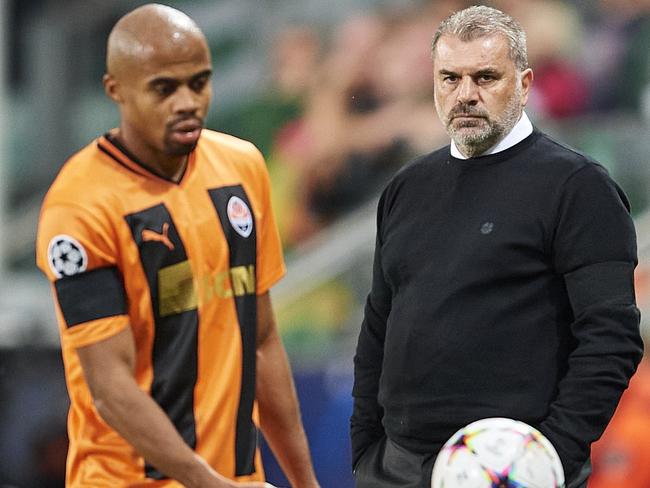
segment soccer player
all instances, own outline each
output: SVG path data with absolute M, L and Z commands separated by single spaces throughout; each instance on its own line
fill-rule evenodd
M 269 291 L 285 270 L 270 201 L 270 187 L 263 158 L 251 143 L 202 128 L 210 100 L 211 58 L 204 35 L 187 15 L 166 6 L 151 4 L 133 10 L 118 21 L 108 39 L 105 91 L 120 109 L 120 126 L 89 144 L 65 164 L 49 191 L 42 206 L 37 239 L 37 264 L 52 282 L 58 316 L 66 377 L 71 401 L 68 425 L 70 443 L 67 466 L 67 487 L 129 486 L 184 487 L 266 487 L 257 441 L 259 425 L 293 487 L 317 488 L 288 362 L 274 320 Z
M 626 197 L 601 166 L 590 158 L 560 144 L 533 126 L 524 111 L 534 75 L 527 62 L 525 35 L 518 23 L 499 10 L 478 5 L 458 12 L 441 23 L 433 39 L 434 98 L 439 117 L 451 138 L 451 144 L 416 160 L 393 178 L 379 200 L 373 279 L 356 350 L 351 433 L 357 488 L 428 487 L 436 452 L 456 430 L 473 421 L 488 417 L 510 417 L 535 426 L 550 440 L 560 455 L 569 488 L 584 487 L 590 471 L 590 444 L 602 434 L 642 355 L 638 310 L 635 304 L 633 274 L 637 259 L 635 234 Z

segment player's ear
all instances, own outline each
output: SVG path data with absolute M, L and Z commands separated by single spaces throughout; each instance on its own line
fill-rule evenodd
M 122 99 L 119 88 L 119 83 L 111 74 L 107 73 L 103 77 L 103 84 L 106 95 L 116 103 L 121 103 Z

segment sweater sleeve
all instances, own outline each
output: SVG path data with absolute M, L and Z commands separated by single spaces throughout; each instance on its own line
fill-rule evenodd
M 601 166 L 589 163 L 573 174 L 565 184 L 560 201 L 553 245 L 553 260 L 556 272 L 563 275 L 574 318 L 570 328 L 575 345 L 569 356 L 566 374 L 560 379 L 557 396 L 550 406 L 547 418 L 538 426 L 556 448 L 561 458 L 568 481 L 574 478 L 589 456 L 590 444 L 601 436 L 616 408 L 618 402 L 641 358 L 643 346 L 639 329 L 639 312 L 635 304 L 633 277 L 636 263 L 636 237 L 626 197 Z
M 352 463 L 354 467 L 365 450 L 374 442 L 384 435 L 384 430 L 382 424 L 383 410 L 378 401 L 378 393 L 383 357 L 386 326 L 391 304 L 391 291 L 384 277 L 382 266 L 380 229 L 383 198 L 379 202 L 377 234 L 374 259 L 372 285 L 366 302 L 364 316 L 358 340 L 354 363 L 353 409 L 351 420 L 351 433 Z

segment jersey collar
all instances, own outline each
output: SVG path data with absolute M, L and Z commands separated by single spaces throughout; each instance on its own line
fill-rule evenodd
M 98 148 L 109 156 L 115 161 L 124 167 L 144 177 L 158 179 L 173 184 L 179 184 L 183 182 L 195 158 L 195 149 L 188 156 L 188 160 L 183 174 L 177 183 L 159 174 L 151 169 L 134 155 L 120 143 L 112 132 L 108 132 L 99 138 L 97 142 Z

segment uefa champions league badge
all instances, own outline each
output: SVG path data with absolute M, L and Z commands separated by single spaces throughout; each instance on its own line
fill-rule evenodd
M 240 198 L 236 196 L 232 196 L 229 200 L 227 206 L 227 215 L 230 223 L 234 230 L 240 235 L 245 238 L 249 237 L 253 228 L 253 219 L 252 214 L 247 204 Z
M 75 239 L 67 235 L 58 235 L 52 238 L 48 246 L 48 260 L 50 268 L 57 278 L 72 276 L 85 271 L 87 268 L 88 261 L 87 254 L 83 246 Z

